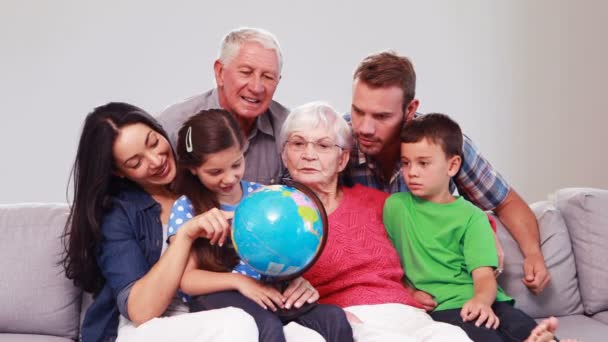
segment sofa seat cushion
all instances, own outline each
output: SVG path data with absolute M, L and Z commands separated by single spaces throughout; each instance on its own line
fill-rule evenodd
M 62 337 L 52 336 L 46 335 L 24 334 L 20 334 L 0 333 L 0 341 L 5 342 L 73 342 L 73 340 L 68 338 Z
M 5 333 L 46 335 L 76 339 L 78 335 L 81 291 L 77 288 L 65 277 L 63 269 L 59 264 L 63 249 L 61 239 L 68 211 L 67 204 L 18 204 L 16 205 L 0 205 L 0 268 L 3 274 L 0 284 L 0 332 Z
M 602 311 L 604 312 L 600 312 L 592 316 L 593 319 L 597 320 L 606 324 L 608 324 L 608 311 Z
M 559 321 L 556 336 L 560 339 L 567 339 L 569 338 L 584 342 L 605 342 L 608 335 L 608 325 L 602 323 L 594 319 L 584 315 L 571 315 L 573 316 L 557 317 Z M 535 321 L 539 322 L 543 319 L 538 319 Z
M 497 280 L 508 295 L 512 296 L 516 301 L 515 305 L 532 317 L 562 316 L 583 313 L 583 308 L 577 282 L 575 264 L 567 228 L 560 212 L 547 201 L 543 201 L 530 205 L 538 221 L 541 243 L 541 248 L 552 279 L 548 287 L 539 296 L 533 295 L 522 282 L 523 274 L 523 257 L 516 242 L 503 225 L 499 221 L 497 232 L 505 253 L 504 272 Z
M 579 280 L 581 294 L 585 313 L 589 315 L 608 310 L 608 190 L 581 188 L 566 188 L 558 191 L 554 196 L 555 204 L 562 214 L 570 232 Z

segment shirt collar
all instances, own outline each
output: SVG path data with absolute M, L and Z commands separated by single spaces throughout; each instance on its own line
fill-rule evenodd
M 374 168 L 375 164 L 371 159 L 367 157 L 367 155 L 360 150 L 359 145 L 355 137 L 353 136 L 354 145 L 351 153 L 351 157 L 358 167 L 367 164 L 370 168 Z
M 131 205 L 135 206 L 139 210 L 144 210 L 157 205 L 157 203 L 152 196 L 138 186 L 132 183 L 127 181 L 123 181 L 123 185 L 120 186 L 120 192 L 116 197 L 118 200 L 127 202 Z

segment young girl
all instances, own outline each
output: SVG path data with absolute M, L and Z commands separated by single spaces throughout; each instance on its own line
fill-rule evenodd
M 283 293 L 271 285 L 260 281 L 260 274 L 240 261 L 231 243 L 213 245 L 214 241 L 199 239 L 195 244 L 181 282 L 181 290 L 192 298 L 183 298 L 190 303 L 190 311 L 199 311 L 233 306 L 244 310 L 254 317 L 259 330 L 260 341 L 286 341 L 282 325 L 293 321 L 317 331 L 328 341 L 353 341 L 352 332 L 343 310 L 336 306 L 319 304 L 302 309 L 302 304 L 315 302 L 319 294 L 302 277 L 292 281 Z M 194 217 L 200 225 L 219 230 L 228 225 L 236 207 L 242 199 L 262 185 L 241 180 L 245 169 L 244 151 L 246 143 L 238 123 L 229 113 L 223 110 L 203 110 L 186 121 L 179 132 L 177 145 L 178 165 L 177 192 L 184 194 L 174 203 L 169 223 L 169 235 L 175 234 L 182 225 Z M 288 314 L 278 316 L 277 309 L 288 310 Z

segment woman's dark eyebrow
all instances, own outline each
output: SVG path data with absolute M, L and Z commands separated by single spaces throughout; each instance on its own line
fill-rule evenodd
M 150 130 L 147 135 L 145 141 L 145 146 L 148 146 L 148 143 L 151 135 L 153 131 L 154 130 Z

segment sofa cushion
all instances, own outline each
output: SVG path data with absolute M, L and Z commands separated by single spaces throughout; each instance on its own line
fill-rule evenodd
M 604 311 L 602 312 L 596 313 L 596 314 L 592 316 L 592 318 L 599 321 L 604 323 L 608 325 L 608 311 Z
M 81 291 L 73 286 L 71 281 L 66 278 L 62 268 L 59 264 L 62 250 L 61 236 L 67 215 L 67 204 L 18 204 L 16 205 L 0 205 L 0 268 L 3 274 L 0 284 L 0 332 L 48 335 L 76 339 L 78 335 Z
M 566 222 L 571 236 L 583 305 L 586 313 L 591 315 L 601 311 L 608 310 L 608 199 L 608 190 L 581 188 L 566 188 L 558 191 L 554 196 L 555 205 L 561 212 Z
M 531 293 L 522 282 L 523 274 L 523 257 L 516 242 L 503 225 L 499 221 L 497 232 L 505 253 L 504 273 L 497 280 L 506 293 L 515 298 L 517 307 L 533 317 L 563 316 L 582 313 L 583 309 L 576 276 L 575 262 L 572 253 L 569 235 L 564 221 L 559 211 L 546 201 L 530 205 L 538 221 L 541 241 L 541 248 L 552 279 L 548 287 L 538 296 Z
M 6 334 L 0 333 L 0 341 L 5 342 L 73 342 L 73 340 L 64 337 L 60 337 L 45 335 L 23 334 Z

